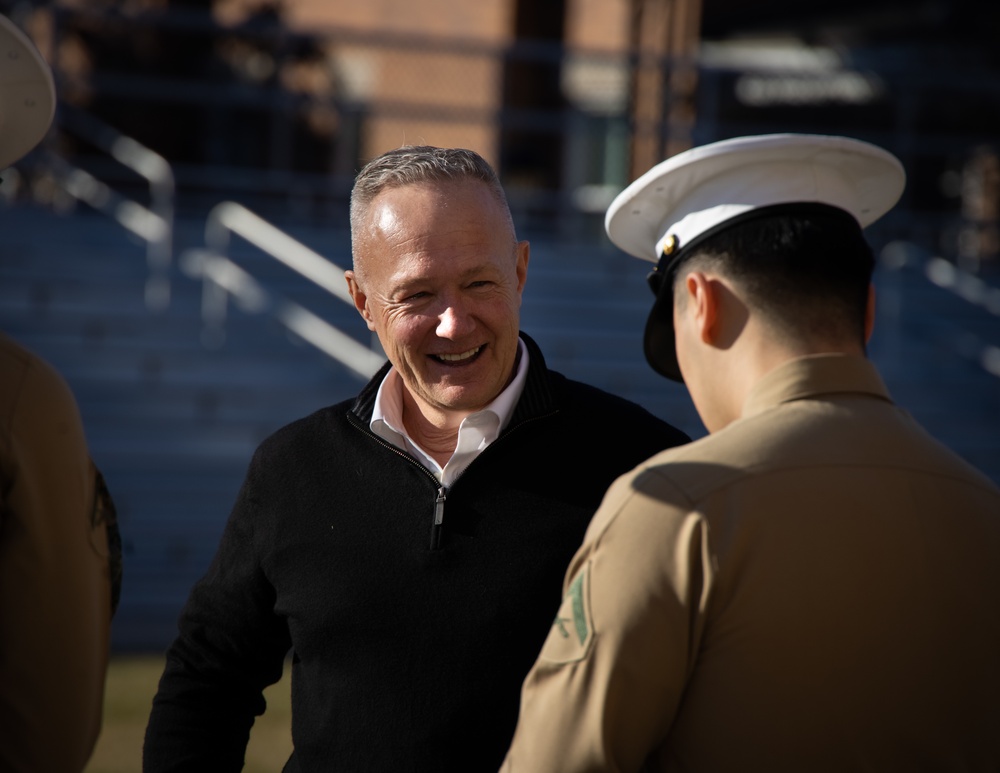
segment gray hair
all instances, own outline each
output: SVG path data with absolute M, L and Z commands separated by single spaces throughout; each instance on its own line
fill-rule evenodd
M 476 152 L 466 149 L 408 145 L 387 152 L 369 161 L 362 169 L 356 178 L 351 194 L 350 209 L 350 219 L 352 238 L 356 238 L 371 202 L 384 190 L 418 183 L 473 180 L 484 183 L 502 206 L 510 220 L 510 214 L 505 193 L 494 169 Z M 513 234 L 513 224 L 511 219 L 511 229 Z

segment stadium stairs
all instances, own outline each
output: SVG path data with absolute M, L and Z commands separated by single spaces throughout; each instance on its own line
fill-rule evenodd
M 231 303 L 222 344 L 209 348 L 202 343 L 201 284 L 173 266 L 169 307 L 152 312 L 143 301 L 147 273 L 145 248 L 111 219 L 81 207 L 65 215 L 34 205 L 0 206 L 4 243 L 0 257 L 0 329 L 50 361 L 66 377 L 78 399 L 93 457 L 104 473 L 116 502 L 125 547 L 125 586 L 112 640 L 116 651 L 161 651 L 175 635 L 177 614 L 193 583 L 206 569 L 255 446 L 282 424 L 355 394 L 364 379 L 293 335 L 268 315 L 245 313 Z M 898 402 L 913 413 L 931 432 L 1000 482 L 1000 379 L 977 362 L 985 346 L 1000 346 L 1000 317 L 929 282 L 916 267 L 897 260 L 897 268 L 880 272 L 881 313 L 871 352 Z M 646 265 L 604 248 L 534 241 L 522 312 L 522 328 L 540 342 L 550 367 L 631 398 L 697 437 L 705 433 L 683 388 L 656 376 L 642 360 L 641 332 L 651 299 L 644 281 Z M 269 289 L 315 312 L 363 344 L 371 345 L 371 336 L 354 310 L 234 237 L 230 257 Z M 294 237 L 345 268 L 350 262 L 347 235 L 315 227 L 287 227 Z M 175 232 L 175 254 L 204 245 L 204 220 L 180 219 Z

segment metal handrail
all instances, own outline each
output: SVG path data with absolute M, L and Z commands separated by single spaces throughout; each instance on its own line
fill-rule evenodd
M 145 300 L 148 308 L 155 311 L 165 310 L 170 304 L 170 269 L 173 253 L 175 178 L 169 162 L 159 154 L 86 112 L 62 103 L 58 115 L 59 125 L 84 139 L 145 179 L 150 186 L 150 208 L 125 199 L 88 173 L 68 165 L 70 177 L 61 181 L 64 187 L 70 194 L 100 210 L 107 211 L 145 240 L 147 245 L 147 263 L 150 273 L 145 286 Z M 127 220 L 120 217 L 121 212 L 132 213 Z M 134 228 L 128 224 L 145 224 Z
M 169 224 L 160 215 L 146 207 L 121 195 L 86 171 L 77 167 L 55 154 L 50 154 L 49 159 L 50 168 L 57 173 L 54 179 L 68 194 L 115 219 L 124 227 L 150 244 L 160 243 L 169 238 Z
M 270 312 L 276 319 L 301 338 L 340 362 L 362 378 L 368 379 L 385 363 L 385 357 L 380 348 L 368 348 L 302 306 L 267 290 L 250 274 L 227 257 L 231 234 L 237 235 L 352 307 L 354 303 L 346 287 L 343 269 L 243 206 L 234 202 L 223 202 L 212 208 L 207 218 L 205 231 L 206 249 L 187 250 L 180 257 L 180 267 L 187 275 L 203 280 L 202 308 L 202 341 L 208 347 L 218 347 L 224 342 L 228 297 L 232 296 L 242 309 L 250 313 Z
M 344 269 L 307 247 L 242 205 L 227 201 L 217 205 L 208 213 L 205 231 L 205 238 L 208 248 L 224 255 L 228 249 L 230 233 L 235 233 L 349 305 L 353 306 L 353 301 L 346 287 Z

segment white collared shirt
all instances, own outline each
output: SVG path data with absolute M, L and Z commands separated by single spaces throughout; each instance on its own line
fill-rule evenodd
M 462 471 L 491 443 L 496 439 L 509 422 L 523 389 L 528 368 L 528 353 L 523 341 L 518 339 L 520 357 L 516 373 L 510 384 L 489 404 L 479 411 L 470 414 L 460 423 L 456 448 L 448 462 L 443 467 L 415 443 L 407 434 L 402 419 L 403 395 L 403 381 L 395 367 L 391 368 L 381 383 L 377 393 L 370 428 L 374 433 L 420 460 L 436 477 L 443 486 L 450 486 Z

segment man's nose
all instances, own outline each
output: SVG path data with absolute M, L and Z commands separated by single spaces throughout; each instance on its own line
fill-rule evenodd
M 439 315 L 436 333 L 439 337 L 453 339 L 471 331 L 474 326 L 471 316 L 460 301 L 452 301 L 447 304 Z

